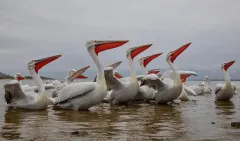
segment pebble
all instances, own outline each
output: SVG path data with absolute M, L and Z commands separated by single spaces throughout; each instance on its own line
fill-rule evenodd
M 240 128 L 240 122 L 231 122 L 231 126 L 236 128 Z
M 72 133 L 71 131 L 71 135 L 82 136 L 90 135 L 87 133 L 89 132 L 83 131 L 79 131 L 81 132 L 77 131 L 73 131 Z

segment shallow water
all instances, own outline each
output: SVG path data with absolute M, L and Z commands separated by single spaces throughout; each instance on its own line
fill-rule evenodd
M 89 111 L 55 110 L 50 107 L 46 110 L 41 111 L 33 110 L 14 109 L 8 108 L 5 102 L 4 97 L 3 85 L 10 80 L 1 80 L 0 83 L 0 136 L 0 140 L 83 140 L 154 140 L 189 140 L 204 141 L 209 140 L 211 141 L 240 140 L 240 128 L 235 128 L 231 127 L 231 122 L 237 121 L 240 122 L 240 111 L 239 96 L 240 90 L 237 88 L 237 93 L 230 102 L 214 102 L 214 96 L 210 95 L 190 97 L 191 101 L 175 103 L 171 105 L 163 105 L 137 104 L 126 106 L 110 106 L 103 103 L 90 109 Z M 70 135 L 74 131 L 79 131 L 81 135 Z M 195 82 L 188 82 L 188 85 L 197 84 L 201 82 L 193 81 Z M 214 88 L 217 82 L 211 82 L 211 88 Z M 240 87 L 240 82 L 234 82 L 239 89 Z M 32 81 L 24 81 L 25 84 L 32 84 Z

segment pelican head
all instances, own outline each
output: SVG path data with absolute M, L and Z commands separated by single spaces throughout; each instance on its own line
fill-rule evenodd
M 221 65 L 221 69 L 224 71 L 227 71 L 229 67 L 233 65 L 235 62 L 236 61 L 229 61 L 231 62 L 224 63 Z
M 169 52 L 166 56 L 167 63 L 168 62 L 174 63 L 175 59 L 184 51 L 188 48 L 191 43 L 188 43 L 179 48 L 173 51 Z
M 33 71 L 31 70 L 35 70 L 35 71 L 37 74 L 39 70 L 44 66 L 57 59 L 62 56 L 60 55 L 56 55 L 54 56 L 48 57 L 36 60 L 33 60 L 28 63 L 28 68 L 31 73 Z
M 98 55 L 98 53 L 102 52 L 103 51 L 111 49 L 116 48 L 123 45 L 129 41 L 127 40 L 119 40 L 113 41 L 115 40 L 109 41 L 111 40 L 107 41 L 108 40 L 104 41 L 92 40 L 91 41 L 87 41 L 85 46 L 86 46 L 88 50 L 92 55 L 92 53 Z
M 139 54 L 147 49 L 151 46 L 152 46 L 152 44 L 148 44 L 146 45 L 139 46 L 137 47 L 129 48 L 126 52 L 126 57 L 131 60 L 132 60 Z

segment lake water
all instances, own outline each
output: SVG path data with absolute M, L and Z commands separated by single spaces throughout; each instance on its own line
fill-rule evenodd
M 165 140 L 186 141 L 190 140 L 201 141 L 213 141 L 240 140 L 240 128 L 235 128 L 231 127 L 231 122 L 240 122 L 240 101 L 239 96 L 240 90 L 237 88 L 237 93 L 230 102 L 215 102 L 214 97 L 215 96 L 209 95 L 190 97 L 191 101 L 185 102 L 175 103 L 171 105 L 164 105 L 137 104 L 126 106 L 114 106 L 110 107 L 109 104 L 103 103 L 97 106 L 93 107 L 88 111 L 57 110 L 53 110 L 51 106 L 46 110 L 41 111 L 35 110 L 25 110 L 8 108 L 4 99 L 4 94 L 3 85 L 10 80 L 0 80 L 0 140 L 30 140 L 34 141 L 51 140 L 60 140 L 64 141 L 69 140 L 116 140 L 121 141 L 128 140 L 132 141 L 143 140 Z M 201 82 L 193 81 L 188 83 L 188 85 L 197 84 Z M 211 88 L 213 89 L 218 82 L 211 82 Z M 33 82 L 27 79 L 24 84 L 33 84 Z M 71 135 L 75 131 L 79 131 L 81 135 Z M 240 82 L 234 82 L 239 89 L 240 87 Z

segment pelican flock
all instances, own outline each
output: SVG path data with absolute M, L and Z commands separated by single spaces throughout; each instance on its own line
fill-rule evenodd
M 19 73 L 15 75 L 13 80 L 4 85 L 6 103 L 11 107 L 29 109 L 47 109 L 51 104 L 54 109 L 63 109 L 86 110 L 104 101 L 112 105 L 125 104 L 131 104 L 138 102 L 152 101 L 156 104 L 168 104 L 173 102 L 176 100 L 187 101 L 191 101 L 191 96 L 197 96 L 212 93 L 208 76 L 205 77 L 204 81 L 197 85 L 187 86 L 187 79 L 191 76 L 196 76 L 197 72 L 186 70 L 178 70 L 174 63 L 180 55 L 188 49 L 191 43 L 188 43 L 175 50 L 167 52 L 166 61 L 170 69 L 163 73 L 160 71 L 163 66 L 158 66 L 154 69 L 148 70 L 147 65 L 152 61 L 163 55 L 163 53 L 157 53 L 140 58 L 139 63 L 143 74 L 137 74 L 134 65 L 134 61 L 139 54 L 146 51 L 151 48 L 152 44 L 141 45 L 136 47 L 132 47 L 127 50 L 125 55 L 128 61 L 130 76 L 125 77 L 119 72 L 115 70 L 123 61 L 119 61 L 105 67 L 100 60 L 99 57 L 100 52 L 121 47 L 129 42 L 128 40 L 92 40 L 86 42 L 85 46 L 88 53 L 94 62 L 96 67 L 96 76 L 94 81 L 85 81 L 83 82 L 75 81 L 75 79 L 87 79 L 88 77 L 82 74 L 91 66 L 87 66 L 77 70 L 71 69 L 68 71 L 63 83 L 57 80 L 49 81 L 45 85 L 39 74 L 41 68 L 61 57 L 61 55 L 57 55 L 38 59 L 31 60 L 28 64 L 28 69 L 32 77 L 36 84 L 36 86 L 31 86 L 23 83 L 24 76 Z M 224 75 L 225 80 L 225 84 L 218 84 L 215 88 L 214 94 L 217 101 L 229 101 L 236 92 L 236 86 L 232 83 L 227 70 L 233 65 L 235 61 L 230 61 L 221 65 L 221 69 Z M 54 90 L 51 96 L 47 95 L 47 93 L 50 89 Z

